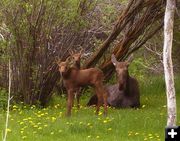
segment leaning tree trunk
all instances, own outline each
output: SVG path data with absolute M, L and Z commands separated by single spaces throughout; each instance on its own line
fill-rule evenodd
M 165 78 L 166 86 L 167 104 L 167 109 L 168 113 L 167 122 L 167 126 L 175 126 L 176 124 L 176 97 L 175 93 L 174 82 L 173 67 L 171 53 L 172 55 L 172 49 L 173 33 L 174 15 L 175 12 L 176 0 L 167 0 L 166 11 L 165 10 L 164 27 L 164 42 L 163 55 L 163 59 Z
M 102 55 L 102 53 L 104 54 L 106 50 L 112 48 L 112 51 L 116 56 L 119 61 L 126 59 L 130 54 L 137 50 L 145 44 L 149 39 L 153 37 L 153 35 L 160 30 L 163 24 L 162 22 L 157 23 L 159 22 L 156 21 L 162 20 L 164 13 L 164 2 L 161 0 L 148 0 L 150 1 L 138 0 L 139 1 L 132 0 L 128 6 L 125 10 L 126 12 L 122 14 L 121 15 L 116 24 L 114 28 L 112 33 L 110 34 L 108 38 L 100 48 L 99 51 L 96 52 L 93 57 L 88 60 L 85 64 L 85 68 L 86 67 L 92 66 L 97 63 Z M 114 70 L 114 68 L 111 62 L 110 55 L 109 58 L 104 61 L 106 62 L 101 63 L 100 66 L 105 75 L 105 78 L 108 79 L 111 77 L 112 73 Z M 115 36 L 114 33 L 119 33 L 119 35 L 121 30 L 123 33 L 124 31 L 123 36 L 120 36 L 119 41 L 114 47 L 107 45 L 106 42 L 111 42 L 113 41 L 108 39 Z M 125 20 L 126 22 L 125 26 L 121 27 L 124 24 Z M 141 13 L 140 15 L 138 14 Z M 99 58 L 98 60 L 96 59 Z

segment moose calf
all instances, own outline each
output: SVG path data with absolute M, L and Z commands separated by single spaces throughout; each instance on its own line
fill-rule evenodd
M 67 61 L 60 62 L 62 61 L 58 62 L 59 70 L 63 79 L 68 95 L 67 106 L 67 116 L 69 116 L 71 115 L 71 111 L 74 99 L 74 92 L 76 92 L 81 86 L 85 86 L 89 85 L 94 87 L 98 100 L 97 104 L 96 113 L 97 115 L 99 112 L 100 107 L 104 102 L 104 113 L 106 116 L 107 112 L 107 93 L 105 89 L 104 90 L 103 82 L 104 76 L 102 71 L 96 68 L 83 69 L 81 70 L 77 68 L 73 67 L 69 67 L 68 62 L 69 62 L 69 58 L 65 60 Z

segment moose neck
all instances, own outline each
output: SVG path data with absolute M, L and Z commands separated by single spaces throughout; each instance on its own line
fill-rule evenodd
M 70 67 L 67 71 L 61 73 L 61 75 L 65 81 L 66 80 L 69 79 L 71 72 L 72 71 Z
M 80 61 L 75 61 L 75 67 L 78 69 L 80 69 Z
M 127 74 L 123 81 L 121 80 L 119 83 L 119 90 L 122 91 L 123 91 L 127 94 L 128 94 L 129 88 L 129 74 L 127 71 Z

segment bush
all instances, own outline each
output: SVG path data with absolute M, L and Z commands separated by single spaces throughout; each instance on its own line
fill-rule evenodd
M 7 106 L 7 95 L 8 95 L 6 90 L 4 89 L 0 89 L 0 109 L 5 109 Z

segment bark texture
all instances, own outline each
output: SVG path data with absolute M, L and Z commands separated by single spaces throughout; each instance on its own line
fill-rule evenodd
M 164 22 L 164 42 L 163 55 L 163 59 L 165 78 L 166 86 L 167 104 L 168 115 L 167 120 L 167 126 L 175 126 L 176 124 L 176 99 L 174 83 L 173 65 L 172 60 L 171 53 L 172 55 L 172 47 L 173 35 L 174 17 L 176 4 L 176 0 L 167 0 Z

